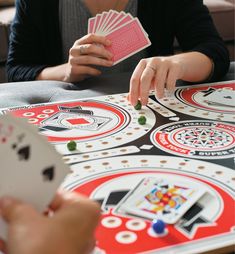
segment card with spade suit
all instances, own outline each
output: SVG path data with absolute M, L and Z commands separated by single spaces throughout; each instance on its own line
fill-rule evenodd
M 19 199 L 30 204 L 38 210 L 42 212 L 46 208 L 53 198 L 56 191 L 64 179 L 69 170 L 68 166 L 65 165 L 60 155 L 56 151 L 52 145 L 50 145 L 44 137 L 38 134 L 36 127 L 28 124 L 24 119 L 15 118 L 10 115 L 0 116 L 0 154 L 1 160 L 0 183 L 0 197 L 9 196 Z M 6 239 L 6 226 L 0 218 L 0 238 Z

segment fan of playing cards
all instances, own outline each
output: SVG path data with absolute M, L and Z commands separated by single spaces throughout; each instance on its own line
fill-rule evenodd
M 111 46 L 106 48 L 113 54 L 114 65 L 131 56 L 145 48 L 151 45 L 148 35 L 143 28 L 137 17 L 135 19 L 131 14 L 123 12 L 119 12 L 112 10 L 108 12 L 103 12 L 102 14 L 98 14 L 94 17 L 90 18 L 88 22 L 88 33 L 92 33 L 104 36 L 112 42 Z
M 69 171 L 69 168 L 63 162 L 61 157 L 43 136 L 39 135 L 37 130 L 33 125 L 29 125 L 24 119 L 14 118 L 9 115 L 0 116 L 0 153 L 1 159 L 0 192 L 0 197 L 9 196 L 16 198 L 31 204 L 39 211 L 43 211 L 51 201 L 57 189 Z M 6 224 L 0 219 L 0 238 L 6 239 Z

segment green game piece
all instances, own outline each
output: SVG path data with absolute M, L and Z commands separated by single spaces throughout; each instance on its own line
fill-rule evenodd
M 72 140 L 67 143 L 67 147 L 69 151 L 73 151 L 76 150 L 77 146 L 77 143 L 74 141 Z
M 141 126 L 142 125 L 146 124 L 146 117 L 145 116 L 141 116 L 138 118 L 138 122 Z
M 140 103 L 139 99 L 135 107 L 133 107 L 137 110 L 141 110 L 142 106 L 141 101 Z

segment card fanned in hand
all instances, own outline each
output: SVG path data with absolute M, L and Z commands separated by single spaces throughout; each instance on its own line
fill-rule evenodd
M 39 135 L 36 127 L 27 123 L 25 119 L 15 118 L 10 115 L 5 115 L 0 117 L 0 152 L 1 160 L 0 183 L 0 198 L 7 196 L 18 199 L 32 205 L 37 211 L 42 212 L 45 210 L 53 198 L 56 191 L 66 176 L 69 172 L 69 169 L 62 160 L 61 155 L 59 155 L 51 144 L 49 144 L 45 137 Z M 7 227 L 4 221 L 0 217 L 0 238 L 6 239 L 7 235 Z
M 111 46 L 107 47 L 107 50 L 113 54 L 113 59 L 114 65 L 124 60 L 142 50 L 151 45 L 148 35 L 142 26 L 138 18 L 134 18 L 131 14 L 123 12 L 117 12 L 113 10 L 108 11 L 110 12 L 103 12 L 102 14 L 98 14 L 94 17 L 90 18 L 88 22 L 88 33 L 92 33 L 104 36 L 112 42 Z

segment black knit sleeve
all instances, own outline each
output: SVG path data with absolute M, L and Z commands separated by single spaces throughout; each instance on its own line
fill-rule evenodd
M 204 54 L 212 60 L 214 64 L 214 69 L 212 74 L 210 77 L 210 81 L 214 81 L 219 79 L 224 76 L 227 72 L 229 67 L 229 54 L 227 49 L 223 41 L 219 35 L 214 25 L 211 17 L 209 13 L 208 8 L 204 5 L 202 0 L 181 0 L 177 1 L 174 1 L 175 5 L 175 9 L 174 13 L 175 17 L 175 31 L 176 37 L 181 47 L 184 52 L 191 51 L 196 51 Z
M 34 24 L 34 21 L 32 17 L 34 10 L 30 10 L 30 7 L 27 0 L 16 0 L 16 13 L 11 27 L 11 31 L 9 49 L 7 65 L 7 72 L 9 81 L 24 81 L 35 80 L 36 76 L 48 65 L 43 64 L 41 57 L 42 56 L 40 46 L 40 39 L 38 36 L 38 32 L 37 28 Z

